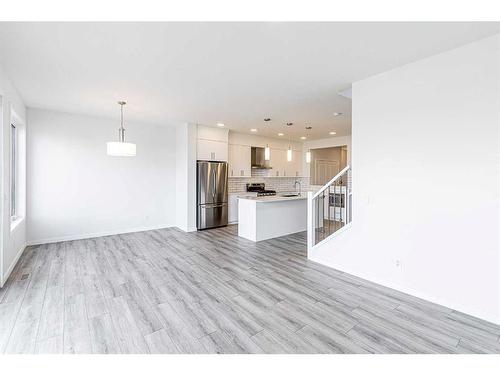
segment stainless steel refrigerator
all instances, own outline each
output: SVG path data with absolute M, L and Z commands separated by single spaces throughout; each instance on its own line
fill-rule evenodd
M 197 229 L 199 230 L 224 226 L 228 224 L 228 173 L 227 162 L 197 161 Z

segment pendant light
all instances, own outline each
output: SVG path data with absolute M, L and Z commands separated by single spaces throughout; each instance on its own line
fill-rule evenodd
M 292 161 L 292 150 L 290 144 L 289 147 L 287 151 L 287 161 L 290 162 Z
M 309 147 L 308 152 L 307 150 L 305 157 L 306 155 L 306 163 L 309 164 L 310 164 L 311 160 L 311 154 L 310 149 Z M 311 126 L 307 126 L 306 128 L 306 132 L 311 129 L 313 128 Z
M 270 159 L 270 149 L 269 144 L 267 144 L 264 150 L 264 157 L 265 161 L 269 161 Z M 271 120 L 271 118 L 264 118 L 264 122 L 265 122 L 269 124 Z
M 121 125 L 119 129 L 119 138 L 118 142 L 107 142 L 107 155 L 112 156 L 136 156 L 136 144 L 130 143 L 125 142 L 125 130 L 123 126 L 123 106 L 127 103 L 124 101 L 119 101 L 118 104 L 120 105 L 121 113 Z
M 291 141 L 290 134 L 289 137 L 289 147 L 287 151 L 287 161 L 290 162 L 292 161 L 292 156 Z M 286 125 L 289 127 L 293 125 L 293 123 L 292 122 L 288 122 Z

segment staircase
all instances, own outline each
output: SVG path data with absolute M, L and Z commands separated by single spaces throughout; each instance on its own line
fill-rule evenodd
M 346 166 L 316 193 L 308 192 L 308 198 L 307 239 L 308 251 L 313 250 L 315 247 L 328 240 L 333 236 L 348 227 L 351 222 L 352 208 L 352 197 L 351 166 Z

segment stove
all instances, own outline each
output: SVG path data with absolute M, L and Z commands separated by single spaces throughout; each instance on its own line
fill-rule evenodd
M 272 196 L 276 195 L 276 191 L 272 190 L 263 190 L 259 192 L 257 192 L 257 196 Z
M 258 197 L 259 196 L 271 196 L 276 195 L 276 191 L 274 190 L 269 190 L 265 189 L 265 184 L 263 183 L 248 183 L 247 182 L 246 187 L 247 192 L 256 192 Z

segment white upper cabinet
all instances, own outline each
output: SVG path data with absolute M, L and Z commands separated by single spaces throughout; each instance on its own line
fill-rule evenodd
M 282 177 L 285 175 L 286 163 L 286 151 L 282 149 L 277 149 L 271 148 L 270 153 L 270 165 L 272 168 L 270 171 L 269 176 L 274 177 Z
M 270 177 L 298 177 L 302 176 L 302 152 L 293 150 L 292 153 L 292 161 L 287 161 L 287 150 L 281 149 L 271 149 L 271 153 L 270 164 L 272 168 L 269 174 Z
M 198 139 L 197 144 L 197 160 L 220 161 L 228 161 L 228 144 L 224 142 L 207 140 L 203 139 Z
M 197 130 L 197 160 L 228 161 L 228 130 L 217 128 L 198 125 Z
M 251 147 L 249 146 L 233 144 L 229 144 L 229 177 L 251 177 Z
M 203 139 L 228 143 L 228 133 L 229 133 L 228 129 L 212 127 L 198 125 L 198 129 L 197 136 L 198 139 Z
M 302 152 L 300 151 L 296 151 L 294 150 L 292 154 L 292 160 L 290 170 L 290 176 L 295 177 L 299 177 L 303 175 L 302 170 Z
M 254 135 L 230 132 L 229 137 L 229 158 L 229 177 L 251 177 L 252 170 L 251 167 L 251 147 L 258 147 L 263 148 L 268 144 L 270 147 L 270 159 L 269 164 L 271 168 L 267 172 L 259 171 L 259 176 L 266 177 L 303 177 L 303 162 L 302 157 L 301 144 L 297 142 L 291 142 L 292 152 L 292 161 L 287 162 L 287 150 L 290 144 L 288 141 Z

